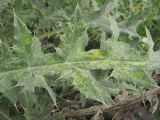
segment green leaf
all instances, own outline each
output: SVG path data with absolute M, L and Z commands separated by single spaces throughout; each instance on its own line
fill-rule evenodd
M 95 11 L 101 10 L 100 9 L 96 0 L 91 0 L 93 8 L 94 8 L 94 12 Z
M 23 92 L 32 91 L 37 87 L 45 88 L 48 92 L 52 99 L 55 105 L 56 103 L 56 98 L 54 93 L 47 83 L 45 79 L 42 75 L 38 73 L 34 73 L 32 70 L 32 67 L 37 65 L 41 65 L 47 63 L 49 63 L 49 57 L 45 55 L 41 52 L 41 46 L 39 41 L 34 37 L 32 41 L 32 36 L 31 34 L 24 23 L 23 23 L 19 17 L 14 14 L 14 19 L 15 33 L 15 37 L 17 49 L 15 49 L 15 57 L 24 61 L 27 63 L 24 70 L 22 69 L 16 70 L 16 67 L 13 71 L 19 71 L 19 73 L 15 75 L 14 76 L 14 72 L 10 71 L 7 72 L 7 74 L 0 76 L 1 83 L 0 86 L 2 86 L 0 92 L 4 93 L 9 99 L 15 103 L 18 98 L 13 98 L 17 96 L 16 95 L 14 96 L 14 90 L 9 90 L 15 87 L 21 87 L 23 88 Z M 13 97 L 10 96 L 12 96 L 13 94 Z
M 79 19 L 79 18 L 83 17 L 82 11 L 79 5 L 78 3 L 71 17 L 72 19 L 75 18 Z
M 77 69 L 74 69 L 73 80 L 74 78 L 73 84 L 75 87 L 77 89 L 82 93 L 88 98 L 101 102 L 105 104 L 107 104 L 111 102 L 112 100 L 110 94 L 111 94 L 110 91 L 112 91 L 113 93 L 113 91 L 117 92 L 118 90 L 110 88 L 105 87 L 103 84 L 97 81 L 96 80 L 91 74 L 89 71 Z
M 112 32 L 112 36 L 114 40 L 118 40 L 120 32 L 119 28 L 116 21 L 115 20 L 115 19 L 110 16 L 109 15 L 110 23 L 110 28 Z
M 71 59 L 72 59 L 72 56 L 76 56 L 74 55 L 80 54 L 80 53 L 85 51 L 85 47 L 87 46 L 89 40 L 88 35 L 86 31 L 84 31 L 80 37 L 75 41 L 74 46 L 70 49 L 68 58 Z
M 25 24 L 17 15 L 16 16 L 14 12 L 14 29 L 15 27 L 14 32 L 14 39 L 15 37 L 17 47 L 22 51 L 18 51 L 22 54 L 19 55 L 19 57 L 25 57 L 23 58 L 29 62 L 29 59 L 30 47 L 32 43 L 32 36 L 30 32 L 27 28 Z
M 0 14 L 7 6 L 8 0 L 1 0 L 0 3 Z

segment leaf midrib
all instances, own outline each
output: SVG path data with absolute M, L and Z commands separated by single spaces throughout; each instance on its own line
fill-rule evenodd
M 22 72 L 27 71 L 33 72 L 34 71 L 38 71 L 40 69 L 48 68 L 60 65 L 65 65 L 72 66 L 76 64 L 83 64 L 85 65 L 87 63 L 92 63 L 96 64 L 97 63 L 105 62 L 108 64 L 103 64 L 104 66 L 118 64 L 123 64 L 135 66 L 144 66 L 149 63 L 153 63 L 153 61 L 139 61 L 141 62 L 133 61 L 121 61 L 105 60 L 98 60 L 94 61 L 81 61 L 75 62 L 75 61 L 73 62 L 69 61 L 71 62 L 67 61 L 69 62 L 58 63 L 47 65 L 35 66 L 31 67 L 27 67 L 19 69 L 13 70 L 8 71 L 0 72 L 0 75 L 4 75 L 12 73 Z M 160 62 L 156 62 L 159 63 L 160 65 Z

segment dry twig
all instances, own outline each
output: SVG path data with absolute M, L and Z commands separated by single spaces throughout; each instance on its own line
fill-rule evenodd
M 153 89 L 152 89 L 145 92 L 144 91 L 144 95 L 142 98 L 142 95 L 133 96 L 129 97 L 126 99 L 121 101 L 117 101 L 114 103 L 108 106 L 109 105 L 105 105 L 93 106 L 89 108 L 79 109 L 80 110 L 65 112 L 64 114 L 66 115 L 64 116 L 68 118 L 73 117 L 78 117 L 92 115 L 97 113 L 100 108 L 103 112 L 107 112 L 117 110 L 121 108 L 127 107 L 128 106 L 133 105 L 137 103 L 139 103 L 146 99 L 147 97 L 148 96 L 160 94 L 160 87 L 157 88 Z

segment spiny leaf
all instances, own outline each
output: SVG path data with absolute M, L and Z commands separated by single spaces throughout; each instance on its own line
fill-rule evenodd
M 1 91 L 3 94 L 6 90 L 7 91 L 13 87 L 23 87 L 23 92 L 32 91 L 34 91 L 34 88 L 37 87 L 45 88 L 48 92 L 52 99 L 55 104 L 56 104 L 56 98 L 53 91 L 51 89 L 44 78 L 40 73 L 38 74 L 35 73 L 31 70 L 33 66 L 37 65 L 41 65 L 47 63 L 48 63 L 47 55 L 46 57 L 41 51 L 41 46 L 38 40 L 35 37 L 32 42 L 32 36 L 31 34 L 24 23 L 14 14 L 14 18 L 15 34 L 16 45 L 18 45 L 20 54 L 17 54 L 19 59 L 24 59 L 22 60 L 27 61 L 27 67 L 26 65 L 25 69 L 18 69 L 19 73 L 17 73 L 12 77 L 13 74 L 10 74 L 13 72 L 8 72 L 6 75 L 2 76 L 0 76 L 1 80 L 1 85 L 3 85 Z M 17 85 L 13 84 L 11 84 L 17 81 Z M 8 80 L 6 82 L 6 79 L 10 79 Z M 35 63 L 39 62 L 38 63 L 38 64 Z M 2 81 L 4 80 L 5 82 Z M 10 84 L 8 84 L 9 82 Z M 6 85 L 6 89 L 5 87 Z M 11 97 L 10 99 L 12 99 Z
M 28 65 L 30 64 L 29 61 L 30 47 L 32 43 L 32 37 L 30 32 L 27 28 L 25 24 L 26 23 L 23 23 L 21 19 L 16 16 L 14 12 L 14 27 L 15 27 L 14 31 L 15 29 L 14 33 L 14 37 L 16 41 L 16 45 L 18 48 L 17 50 L 19 51 L 16 51 L 18 56 L 19 57 L 24 60 L 26 60 Z
M 94 100 L 96 100 L 105 104 L 109 103 L 111 101 L 111 97 L 109 92 L 110 92 L 109 88 L 108 88 L 104 86 L 100 82 L 96 81 L 90 73 L 89 71 L 77 69 L 74 69 L 74 73 L 72 77 L 73 77 L 74 81 L 73 84 L 75 87 L 76 88 L 88 98 L 90 98 Z M 112 91 L 114 90 L 113 88 Z
M 96 0 L 91 0 L 93 8 L 94 8 L 94 12 L 95 11 L 101 10 L 100 9 Z
M 71 17 L 72 18 L 78 18 L 78 19 L 83 17 L 83 15 L 80 7 L 78 3 Z
M 117 22 L 116 23 L 115 19 L 110 16 L 109 15 L 110 23 L 110 28 L 112 32 L 113 41 L 114 40 L 118 40 L 120 32 L 120 31 L 118 27 Z
M 83 34 L 82 32 L 82 35 L 76 40 L 75 41 L 74 45 L 73 43 L 74 46 L 70 49 L 68 58 L 71 59 L 72 59 L 72 56 L 74 56 L 78 54 L 80 54 L 80 53 L 85 51 L 85 47 L 87 46 L 89 40 L 88 35 L 85 30 Z

